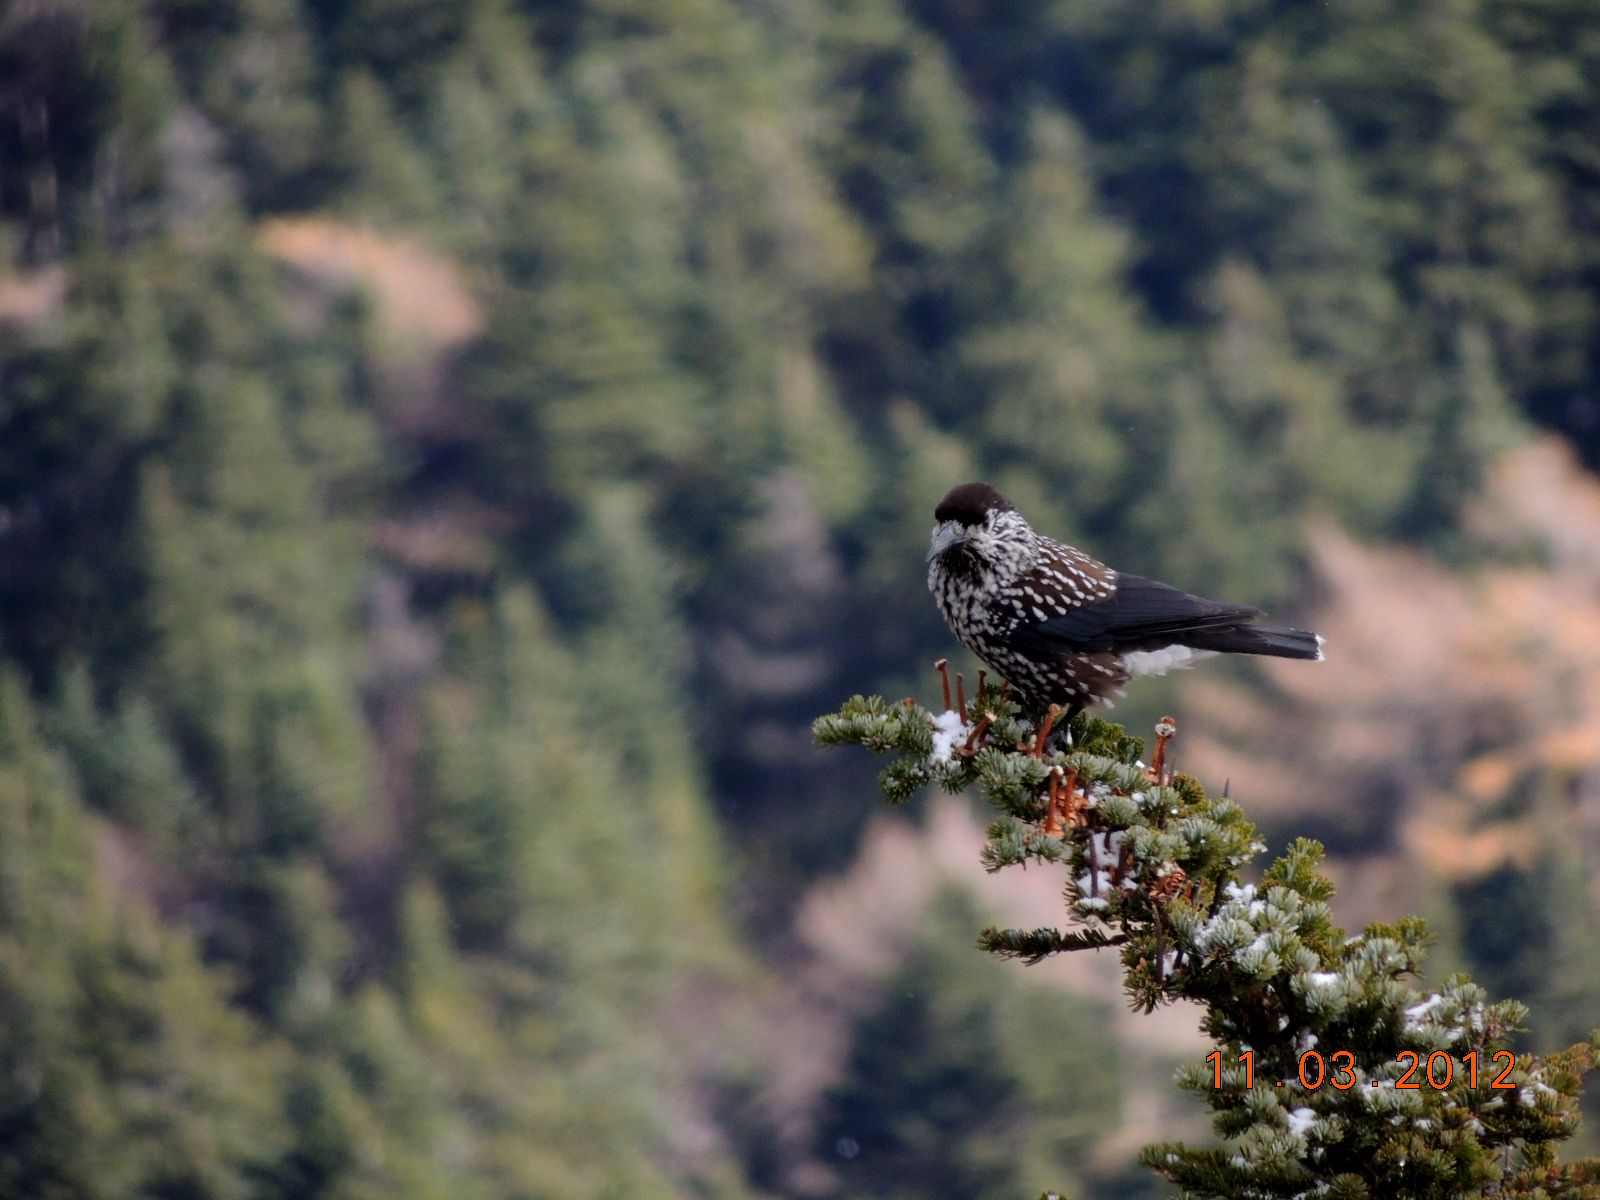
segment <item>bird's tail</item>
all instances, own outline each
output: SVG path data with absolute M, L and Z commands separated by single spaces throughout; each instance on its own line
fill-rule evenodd
M 1323 657 L 1323 638 L 1311 631 L 1250 624 L 1241 624 L 1197 632 L 1198 636 L 1185 640 L 1193 647 L 1225 653 L 1238 653 L 1320 661 Z

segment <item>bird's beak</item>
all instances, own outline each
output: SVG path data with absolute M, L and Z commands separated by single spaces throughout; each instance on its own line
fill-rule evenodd
M 957 523 L 953 521 L 946 521 L 937 526 L 934 530 L 926 561 L 931 562 L 948 550 L 965 542 L 967 538 Z

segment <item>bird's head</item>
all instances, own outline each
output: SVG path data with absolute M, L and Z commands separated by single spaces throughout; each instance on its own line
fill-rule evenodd
M 951 489 L 935 509 L 935 525 L 927 558 L 928 562 L 957 566 L 964 560 L 985 564 L 995 564 L 1015 557 L 1026 544 L 1031 530 L 1011 502 L 995 488 L 981 481 L 958 485 Z

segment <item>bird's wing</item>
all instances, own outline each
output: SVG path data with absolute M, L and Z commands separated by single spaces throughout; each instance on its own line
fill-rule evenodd
M 1063 614 L 1013 631 L 1012 638 L 1024 652 L 1047 653 L 1052 650 L 1098 651 L 1163 646 L 1179 640 L 1187 633 L 1253 621 L 1264 614 L 1253 608 L 1210 601 L 1145 577 L 1117 572 L 1115 591 L 1106 599 L 1081 605 Z

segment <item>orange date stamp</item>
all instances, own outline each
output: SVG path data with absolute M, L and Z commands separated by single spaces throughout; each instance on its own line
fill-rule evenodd
M 1477 1088 L 1483 1079 L 1492 1090 L 1515 1090 L 1519 1085 L 1508 1081 L 1517 1062 L 1510 1051 L 1500 1050 L 1483 1063 L 1477 1051 L 1465 1053 L 1459 1060 L 1441 1051 L 1432 1052 L 1424 1058 L 1420 1052 L 1407 1050 L 1397 1055 L 1394 1062 L 1407 1068 L 1395 1078 L 1368 1077 L 1366 1085 L 1372 1088 L 1391 1086 L 1399 1090 L 1447 1089 L 1455 1078 L 1458 1061 L 1470 1088 Z M 1308 1050 L 1297 1058 L 1297 1075 L 1300 1086 L 1307 1090 L 1318 1090 L 1326 1084 L 1338 1090 L 1350 1090 L 1361 1083 L 1356 1071 L 1356 1055 L 1350 1050 L 1340 1050 L 1326 1056 L 1316 1050 Z M 1214 1051 L 1204 1060 L 1213 1066 L 1213 1087 L 1218 1090 L 1224 1088 L 1222 1051 Z M 1244 1088 L 1255 1087 L 1254 1051 L 1245 1051 L 1236 1061 L 1244 1066 Z M 1286 1087 L 1290 1080 L 1272 1080 L 1272 1086 Z

